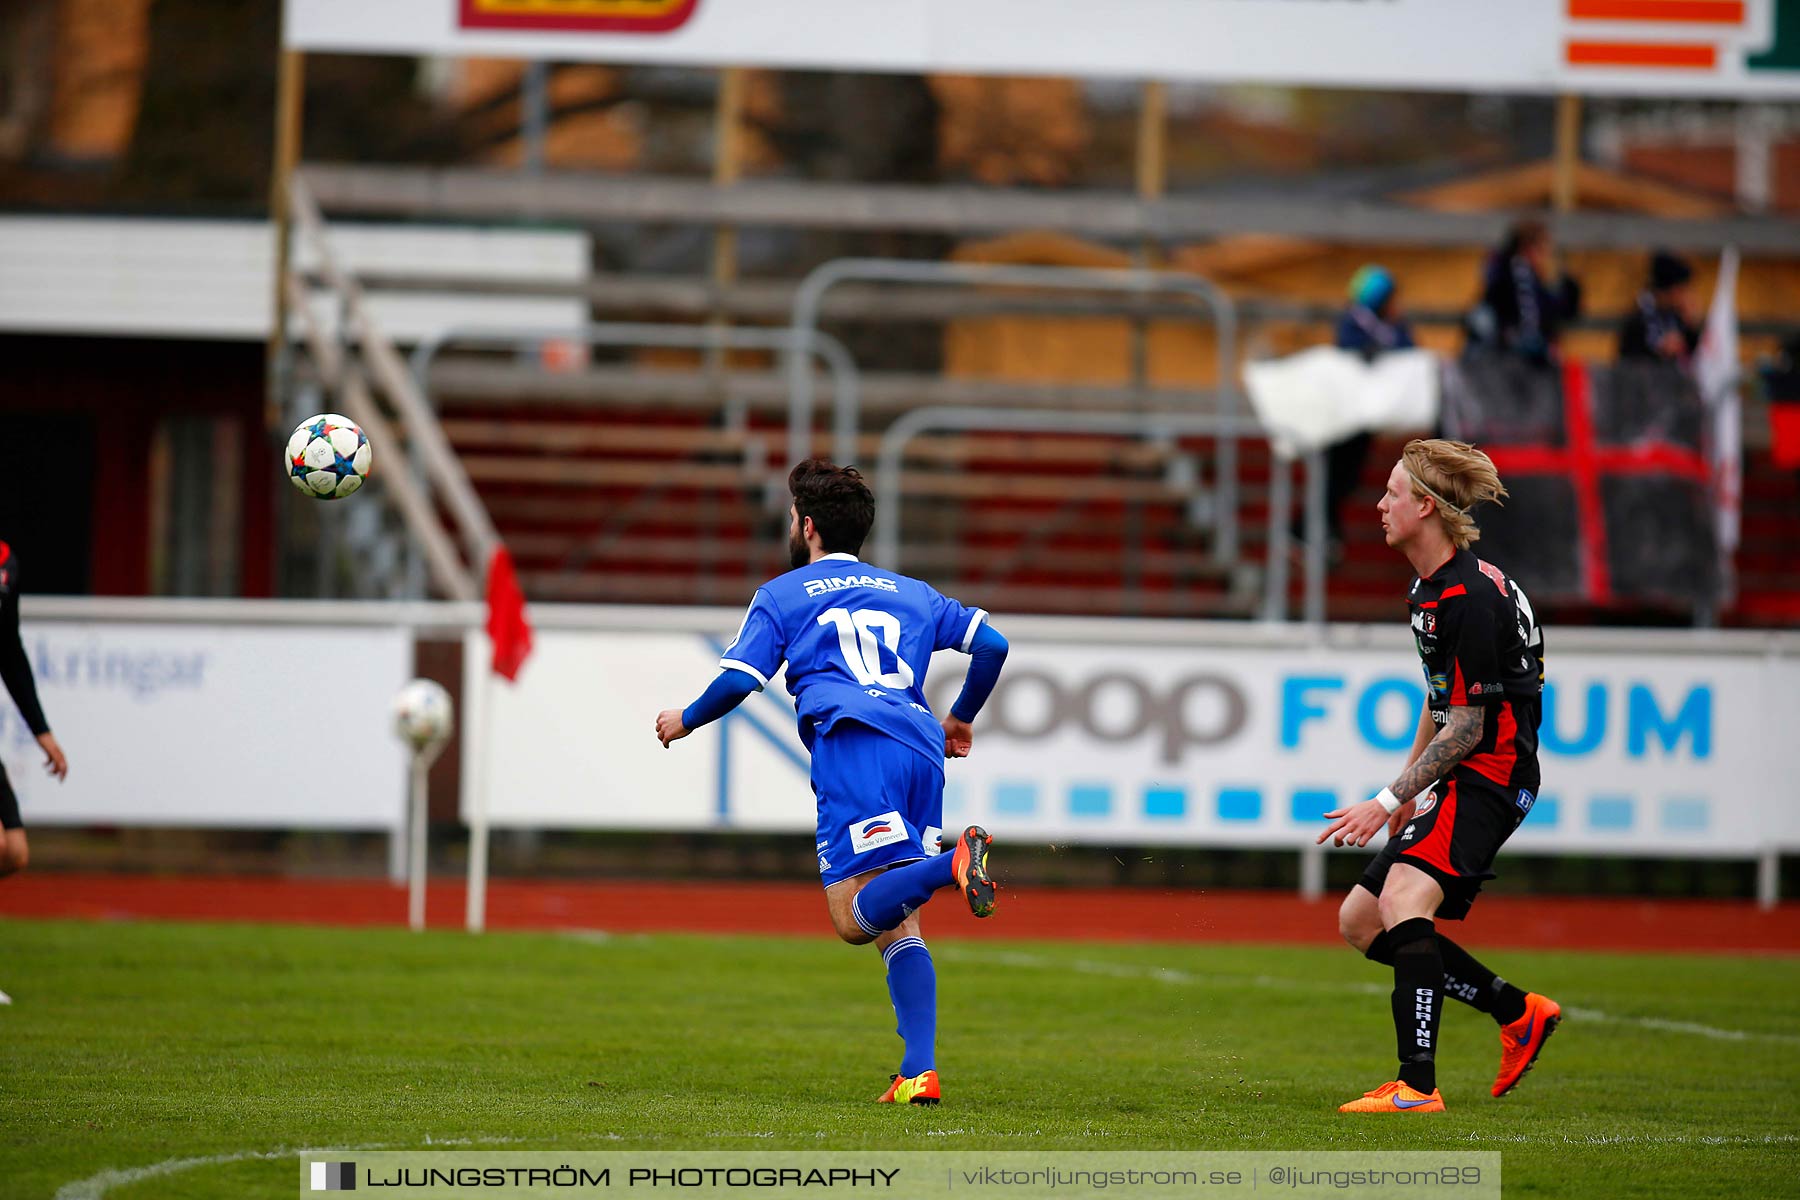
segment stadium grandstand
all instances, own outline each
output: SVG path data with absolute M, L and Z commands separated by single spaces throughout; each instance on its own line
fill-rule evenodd
M 240 1196 L 341 1189 L 433 1146 L 478 1165 L 625 1167 L 600 1152 L 813 1154 L 1068 1153 L 1286 1152 L 1446 1155 L 1544 1195 L 1745 1194 L 1785 1187 L 1795 1139 L 1780 1099 L 1800 1076 L 1800 799 L 1780 737 L 1800 655 L 1800 5 L 1786 0 L 1195 0 L 1193 4 L 774 0 L 17 0 L 0 6 L 0 408 L 19 450 L 0 484 L 0 604 L 17 607 L 19 651 L 0 644 L 0 759 L 17 801 L 0 844 L 0 1068 L 39 1108 L 0 1141 L 0 1197 Z M 839 612 L 846 668 L 871 695 L 913 689 L 948 736 L 939 823 L 850 824 L 958 856 L 941 899 L 873 925 L 815 891 L 834 875 L 816 710 L 751 653 L 771 580 L 840 550 L 789 471 L 808 458 L 857 468 L 876 501 L 853 588 L 911 576 L 964 607 L 927 680 L 892 636 Z M 1444 765 L 1444 792 L 1395 790 L 1484 684 L 1433 665 L 1440 610 L 1392 512 L 1398 477 L 1447 524 L 1471 509 L 1477 555 L 1519 626 L 1498 733 Z M 1336 1108 L 1389 1063 L 1387 991 L 1408 988 L 1397 938 L 1438 913 L 1442 1126 L 1347 1141 Z M 1438 908 L 1358 927 L 1368 857 L 1438 807 Z M 1448 848 L 1465 754 L 1498 767 L 1506 849 L 1471 866 Z M 943 981 L 942 1097 L 916 1083 L 918 1008 L 893 962 L 929 943 Z M 1471 1006 L 1513 1031 L 1513 987 L 1448 939 L 1538 986 L 1493 1086 L 1458 1031 Z M 1418 455 L 1439 439 L 1476 446 L 1507 498 L 1477 506 Z M 1364 850 L 1323 837 L 1332 818 L 1373 802 L 1400 816 Z M 886 1093 L 919 1120 L 902 1128 L 862 1110 Z M 988 829 L 1000 902 L 979 898 Z

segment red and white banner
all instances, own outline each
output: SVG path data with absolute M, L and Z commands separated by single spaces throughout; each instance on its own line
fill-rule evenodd
M 1042 75 L 1467 92 L 1553 92 L 1779 98 L 1800 96 L 1800 6 L 1764 0 L 1105 0 L 597 0 L 287 0 L 284 43 L 291 48 L 331 52 L 902 72 Z
M 1738 325 L 1735 294 L 1738 274 L 1738 255 L 1734 247 L 1724 253 L 1700 348 L 1694 362 L 1696 379 L 1712 419 L 1709 446 L 1720 553 L 1727 580 L 1731 578 L 1729 569 L 1741 539 L 1743 457 Z

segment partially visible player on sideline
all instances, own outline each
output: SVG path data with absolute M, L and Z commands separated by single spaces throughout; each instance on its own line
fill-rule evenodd
M 1501 1064 L 1491 1094 L 1505 1095 L 1531 1067 L 1562 1016 L 1556 1002 L 1506 983 L 1437 929 L 1435 921 L 1465 918 L 1499 849 L 1531 809 L 1539 786 L 1537 751 L 1543 681 L 1543 639 L 1528 601 L 1514 582 L 1467 549 L 1480 535 L 1469 512 L 1478 503 L 1498 500 L 1507 494 L 1489 457 L 1464 442 L 1412 440 L 1391 472 L 1379 508 L 1387 544 L 1405 555 L 1418 575 L 1408 593 L 1411 624 L 1429 686 L 1408 766 L 1390 786 L 1370 800 L 1325 814 L 1332 822 L 1317 841 L 1363 846 L 1385 825 L 1389 840 L 1340 907 L 1340 932 L 1351 946 L 1394 971 L 1393 1007 L 1400 1077 L 1339 1108 L 1345 1112 L 1437 1112 L 1445 1107 L 1435 1079 L 1436 1042 L 1445 992 L 1490 1015 L 1500 1024 Z
M 20 637 L 18 558 L 7 543 L 0 541 L 0 677 L 26 725 L 44 752 L 47 771 L 59 780 L 67 776 L 67 759 L 48 725 L 38 699 L 33 674 Z M 3 769 L 0 765 L 0 878 L 22 871 L 29 861 L 28 845 L 17 797 Z M 0 991 L 0 1004 L 10 1004 L 12 999 Z
M 873 522 L 874 498 L 857 470 L 810 459 L 791 471 L 790 559 L 794 569 L 758 589 L 742 626 L 720 661 L 721 673 L 693 705 L 658 713 L 655 730 L 664 747 L 724 715 L 786 666 L 786 686 L 796 701 L 800 737 L 811 754 L 811 780 L 817 803 L 816 851 L 830 917 L 837 935 L 853 946 L 873 942 L 882 954 L 904 1056 L 880 1103 L 938 1104 L 941 1088 L 935 1066 L 936 980 L 934 965 L 920 934 L 918 911 L 938 890 L 956 885 L 977 918 L 992 914 L 997 891 L 985 868 L 990 836 L 978 825 L 964 828 L 951 855 L 940 854 L 945 757 L 966 757 L 972 745 L 972 722 L 997 682 L 1009 643 L 987 623 L 988 614 L 946 598 L 923 582 L 862 563 L 856 556 Z M 923 690 L 932 652 L 950 648 L 973 656 L 962 692 L 940 723 L 932 717 Z

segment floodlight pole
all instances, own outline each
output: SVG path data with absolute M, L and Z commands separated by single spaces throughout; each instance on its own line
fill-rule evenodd
M 724 67 L 719 74 L 715 113 L 712 181 L 715 187 L 725 189 L 735 185 L 742 176 L 742 117 L 747 88 L 747 77 L 744 67 Z M 714 228 L 711 262 L 711 281 L 714 308 L 708 326 L 722 331 L 729 323 L 724 311 L 724 295 L 737 283 L 739 270 L 738 235 L 735 225 L 721 224 Z M 723 372 L 728 364 L 728 352 L 723 345 L 708 346 L 705 359 L 709 371 Z
M 266 356 L 265 425 L 276 430 L 281 422 L 281 408 L 289 369 L 287 280 L 291 264 L 291 182 L 300 155 L 303 126 L 305 52 L 283 48 L 278 55 L 277 95 L 270 200 L 270 214 L 274 237 L 272 314 Z
M 1167 84 L 1160 80 L 1149 80 L 1141 85 L 1136 147 L 1136 191 L 1139 201 L 1146 205 L 1157 203 L 1165 197 L 1167 184 Z M 1131 378 L 1134 389 L 1148 389 L 1150 377 L 1150 324 L 1146 318 L 1135 316 L 1131 320 Z M 1140 240 L 1135 264 L 1146 271 L 1160 267 L 1161 248 L 1156 238 L 1148 233 Z M 1221 373 L 1225 370 L 1221 357 Z
M 1552 206 L 1558 214 L 1575 211 L 1578 204 L 1581 148 L 1582 100 L 1579 94 L 1563 93 L 1558 96 L 1556 108 L 1552 190 Z

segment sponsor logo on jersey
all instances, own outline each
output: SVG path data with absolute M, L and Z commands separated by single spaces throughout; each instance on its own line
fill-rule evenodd
M 698 7 L 700 0 L 459 0 L 459 24 L 463 28 L 554 30 L 605 33 L 666 33 L 686 25 Z
M 1416 827 L 1413 823 L 1406 826 L 1401 836 L 1401 840 L 1409 840 L 1413 838 Z
M 818 865 L 820 873 L 822 874 L 830 870 L 830 864 L 824 854 L 818 854 Z
M 827 577 L 804 581 L 805 593 L 811 598 L 834 592 L 858 588 L 868 588 L 895 593 L 899 590 L 895 580 L 861 574 L 860 576 Z
M 1449 681 L 1448 674 L 1441 672 L 1435 673 L 1427 671 L 1428 684 L 1433 693 L 1441 695 L 1449 692 Z
M 1467 690 L 1469 695 L 1492 695 L 1501 693 L 1504 689 L 1502 684 L 1498 682 L 1477 682 L 1470 685 Z
M 1528 813 L 1535 802 L 1535 795 L 1529 789 L 1520 789 L 1516 799 L 1516 805 L 1523 815 Z
M 1431 611 L 1422 609 L 1414 613 L 1412 619 L 1412 627 L 1421 634 L 1430 635 L 1435 633 L 1437 629 L 1436 614 Z
M 1477 559 L 1477 566 L 1481 573 L 1490 579 L 1503 596 L 1511 597 L 1508 589 L 1506 576 L 1499 568 L 1483 560 Z
M 927 826 L 920 834 L 926 856 L 934 856 L 942 852 L 941 840 L 942 832 L 941 827 L 935 826 Z
M 851 823 L 847 828 L 854 853 L 858 855 L 879 847 L 908 840 L 904 822 L 897 811 L 890 811 L 878 816 Z

